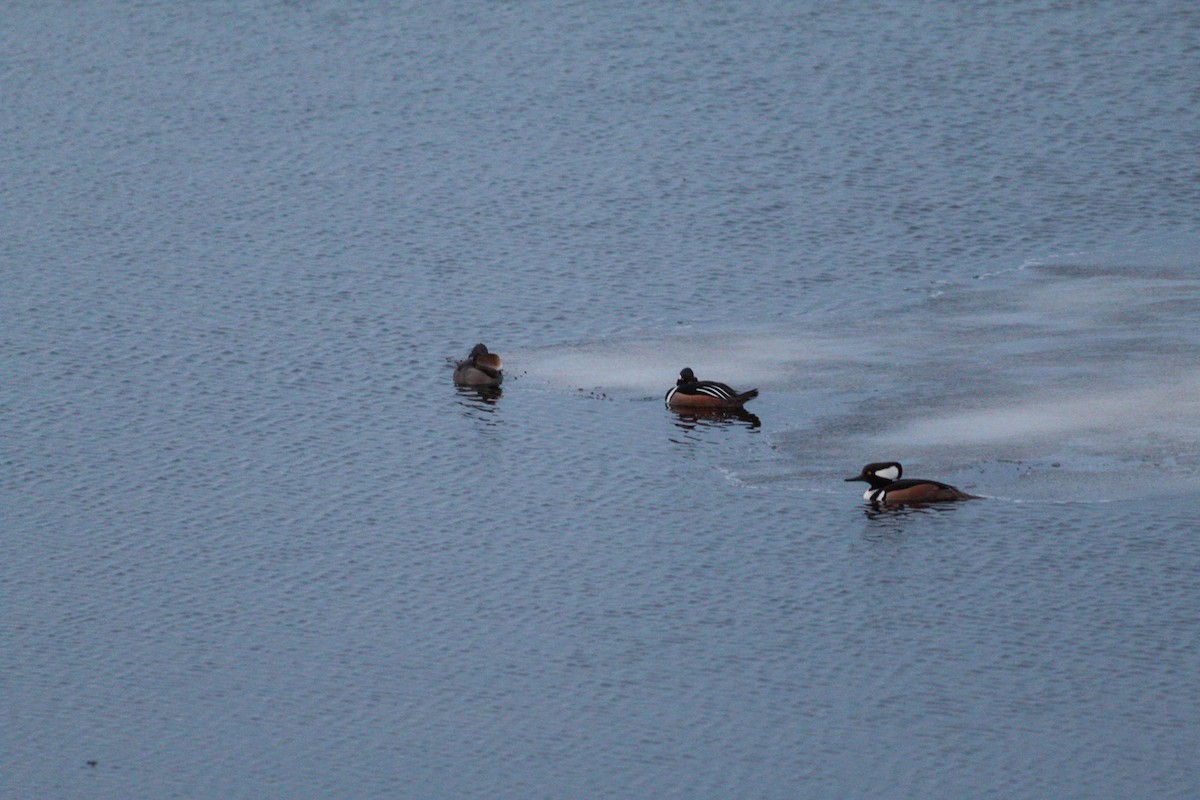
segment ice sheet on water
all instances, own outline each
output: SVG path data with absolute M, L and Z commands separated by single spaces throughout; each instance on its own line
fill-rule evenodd
M 1096 499 L 1195 489 L 1200 466 L 1200 268 L 1174 248 L 1165 254 L 1075 254 L 940 287 L 925 297 L 851 298 L 844 307 L 805 317 L 795 325 L 733 330 L 648 331 L 641 336 L 547 348 L 522 354 L 527 375 L 549 386 L 625 393 L 631 400 L 658 397 L 672 384 L 680 367 L 691 366 L 702 377 L 765 390 L 756 407 L 779 452 L 795 460 L 798 475 L 840 474 L 864 461 L 896 458 L 977 487 L 1018 498 Z

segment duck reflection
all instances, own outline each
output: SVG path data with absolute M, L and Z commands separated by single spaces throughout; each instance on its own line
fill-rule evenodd
M 692 431 L 703 428 L 711 428 L 735 425 L 742 425 L 750 429 L 756 429 L 762 426 L 758 416 L 742 408 L 708 409 L 687 408 L 689 409 L 671 409 L 674 424 L 683 430 Z
M 896 521 L 911 515 L 949 513 L 953 513 L 957 510 L 954 505 L 943 503 L 910 503 L 902 505 L 893 505 L 870 502 L 863 510 L 864 516 L 870 520 Z
M 473 387 L 459 386 L 455 388 L 458 396 L 458 403 L 470 412 L 469 415 L 479 412 L 491 414 L 497 410 L 497 404 L 504 391 L 499 387 Z

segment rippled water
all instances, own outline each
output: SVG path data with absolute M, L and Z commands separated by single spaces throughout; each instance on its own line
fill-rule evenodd
M 1200 730 L 1200 549 L 1193 509 L 1200 472 L 1200 156 L 1200 19 L 1188 4 L 860 4 L 851 8 L 461 5 L 375 7 L 325 3 L 180 6 L 149 1 L 138 6 L 23 4 L 7 9 L 0 47 L 0 184 L 2 503 L 0 797 L 1196 797 Z M 868 461 L 896 458 L 913 474 L 954 482 L 985 499 L 925 509 L 871 510 L 847 478 Z M 666 411 L 661 399 L 681 367 L 761 393 L 743 419 L 690 418 Z M 453 389 L 449 367 L 479 340 L 505 357 L 506 384 L 495 399 Z

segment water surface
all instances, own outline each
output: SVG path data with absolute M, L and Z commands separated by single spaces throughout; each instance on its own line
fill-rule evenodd
M 348 6 L 328 3 L 147 4 L 21 4 L 4 11 L 0 232 L 2 557 L 0 792 L 4 797 L 1194 797 L 1198 794 L 1200 546 L 1196 534 L 1200 279 L 1198 18 L 1187 3 L 945 6 L 879 2 L 846 8 L 461 5 Z M 909 474 L 950 481 L 986 499 L 925 509 L 872 510 L 844 478 L 879 459 L 901 459 Z M 691 419 L 665 410 L 661 397 L 682 368 L 760 392 L 749 419 Z M 450 366 L 480 340 L 505 357 L 506 384 L 495 399 L 454 390 Z

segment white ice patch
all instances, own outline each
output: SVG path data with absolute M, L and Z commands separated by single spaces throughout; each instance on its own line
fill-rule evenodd
M 1154 435 L 1174 438 L 1200 430 L 1200 405 L 1196 401 L 1200 388 L 1200 369 L 1166 380 L 1158 385 L 1126 389 L 1093 390 L 1081 395 L 1066 394 L 1047 400 L 1021 400 L 963 412 L 923 413 L 921 417 L 879 437 L 879 441 L 886 444 L 919 443 L 925 445 L 973 445 L 1027 441 L 1045 441 L 1074 437 L 1086 432 L 1143 437 Z
M 847 357 L 846 346 L 835 338 L 774 333 L 767 331 L 743 331 L 646 338 L 636 341 L 604 341 L 573 346 L 547 348 L 515 354 L 507 360 L 511 372 L 519 372 L 549 384 L 574 388 L 602 387 L 611 391 L 630 391 L 660 394 L 675 384 L 683 367 L 692 367 L 698 379 L 727 383 L 740 392 L 771 385 L 790 384 L 809 364 L 837 362 Z

